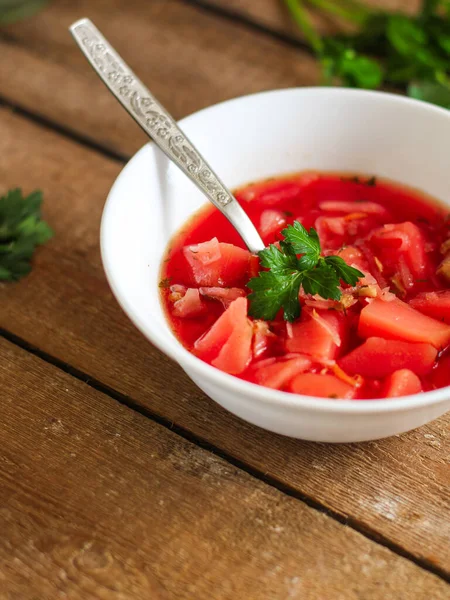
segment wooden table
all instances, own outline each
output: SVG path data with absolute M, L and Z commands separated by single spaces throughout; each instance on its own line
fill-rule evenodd
M 371 443 L 335 446 L 294 441 L 253 427 L 222 410 L 195 387 L 177 366 L 150 345 L 133 327 L 115 301 L 105 279 L 99 256 L 99 222 L 106 193 L 127 159 L 146 139 L 99 83 L 66 31 L 70 22 L 89 15 L 177 118 L 226 98 L 267 89 L 317 83 L 319 69 L 277 0 L 79 0 L 58 0 L 33 19 L 0 31 L 0 193 L 12 186 L 45 191 L 45 217 L 57 233 L 54 239 L 37 253 L 32 274 L 19 283 L 1 285 L 0 379 L 1 383 L 0 464 L 0 599 L 28 600 L 69 599 L 309 600 L 450 599 L 450 414 L 409 434 Z M 391 1 L 390 6 L 414 6 L 407 0 Z

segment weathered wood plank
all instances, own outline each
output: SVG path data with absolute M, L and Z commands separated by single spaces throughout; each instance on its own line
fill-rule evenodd
M 146 138 L 104 87 L 93 72 L 68 33 L 67 27 L 81 16 L 90 16 L 153 92 L 177 118 L 218 102 L 237 96 L 274 88 L 315 84 L 318 79 L 317 66 L 313 58 L 266 36 L 249 31 L 245 26 L 236 25 L 181 2 L 169 0 L 143 3 L 138 0 L 120 0 L 97 2 L 83 1 L 77 2 L 55 2 L 35 18 L 6 29 L 7 39 L 0 36 L 0 96 L 34 113 L 38 114 L 122 154 L 131 154 L 143 144 Z
M 134 329 L 113 299 L 102 271 L 98 245 L 99 220 L 104 199 L 121 166 L 4 110 L 0 114 L 0 187 L 22 185 L 27 191 L 39 186 L 46 192 L 45 215 L 56 231 L 56 238 L 37 253 L 34 271 L 22 283 L 3 285 L 0 325 L 42 349 L 134 399 L 139 404 L 188 430 L 271 477 L 348 517 L 362 528 L 378 532 L 406 550 L 450 572 L 450 522 L 449 415 L 412 433 L 387 440 L 359 445 L 333 446 L 304 443 L 271 434 L 246 424 L 222 410 L 200 392 L 179 369 L 155 349 Z
M 283 0 L 201 0 L 201 3 L 207 6 L 216 7 L 243 17 L 278 33 L 286 34 L 291 37 L 301 40 L 303 36 L 298 27 L 292 20 Z M 361 3 L 380 9 L 392 11 L 400 11 L 410 14 L 416 13 L 422 0 L 365 0 Z M 344 21 L 330 16 L 326 17 L 318 11 L 310 10 L 311 19 L 318 31 L 324 34 L 333 33 L 345 25 Z
M 286 496 L 129 409 L 5 341 L 0 340 L 0 378 L 2 382 L 2 426 L 0 430 L 0 598 L 12 598 L 131 599 L 264 599 L 277 598 L 408 599 L 446 599 L 449 588 L 442 580 L 296 500 Z

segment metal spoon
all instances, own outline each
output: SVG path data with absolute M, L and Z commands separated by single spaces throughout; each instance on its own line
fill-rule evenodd
M 155 143 L 201 190 L 206 196 L 228 219 L 238 232 L 250 251 L 256 253 L 262 250 L 264 245 L 259 234 L 247 215 L 228 189 L 214 172 L 206 161 L 178 126 L 174 119 L 163 107 L 136 76 L 89 19 L 81 19 L 70 26 L 70 30 L 75 40 L 98 75 L 117 99 Z

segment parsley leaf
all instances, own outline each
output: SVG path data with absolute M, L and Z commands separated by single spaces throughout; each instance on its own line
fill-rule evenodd
M 320 62 L 324 85 L 340 84 L 349 87 L 374 89 L 389 86 L 399 88 L 413 97 L 449 108 L 450 86 L 450 0 L 422 0 L 420 11 L 413 15 L 399 12 L 384 11 L 379 8 L 367 6 L 356 0 L 284 0 L 288 10 Z M 322 36 L 316 28 L 310 14 L 310 8 L 321 13 L 326 17 L 336 15 L 352 24 L 352 32 Z
M 29 273 L 31 269 L 30 261 L 37 245 L 45 244 L 53 235 L 51 228 L 41 219 L 42 192 L 36 191 L 24 197 L 20 189 L 13 189 L 0 198 L 0 280 L 7 281 L 17 280 Z
M 325 263 L 331 266 L 334 270 L 338 278 L 342 280 L 346 283 L 352 286 L 355 286 L 359 278 L 364 277 L 364 273 L 363 273 L 357 269 L 350 266 L 340 257 L 336 256 L 329 256 L 324 259 Z
M 248 286 L 253 292 L 248 296 L 250 303 L 249 312 L 250 316 L 267 320 L 273 320 L 282 306 L 284 310 L 284 319 L 288 321 L 294 321 L 300 314 L 300 306 L 298 298 L 302 278 L 300 272 L 294 272 L 289 275 L 276 274 L 270 271 L 261 271 L 259 276 L 250 280 Z
M 285 237 L 285 241 L 291 246 L 295 254 L 302 254 L 299 265 L 301 269 L 309 269 L 316 265 L 320 255 L 320 242 L 316 231 L 312 227 L 309 232 L 300 222 L 294 221 L 293 225 L 290 225 L 281 232 Z
M 446 86 L 438 82 L 432 82 L 425 81 L 421 82 L 412 82 L 408 87 L 408 95 L 416 99 L 432 103 L 445 108 L 450 109 L 450 86 Z
M 306 293 L 314 295 L 317 294 L 326 299 L 340 300 L 341 292 L 339 288 L 339 278 L 332 265 L 325 263 L 322 258 L 318 265 L 314 268 L 304 273 L 302 282 L 303 288 Z
M 279 246 L 272 244 L 259 253 L 262 268 L 267 269 L 260 271 L 258 277 L 252 278 L 247 285 L 252 291 L 248 297 L 250 303 L 249 314 L 254 317 L 272 321 L 282 308 L 284 313 L 284 319 L 291 322 L 300 316 L 301 308 L 299 300 L 299 293 L 301 284 L 306 293 L 336 300 L 341 297 L 340 281 L 353 285 L 365 274 L 346 264 L 342 258 L 335 256 L 322 257 L 320 243 L 317 233 L 312 227 L 309 232 L 297 221 L 283 230 L 284 240 L 279 242 Z
M 284 274 L 288 275 L 297 269 L 298 261 L 296 255 L 291 246 L 281 241 L 279 250 L 275 245 L 272 244 L 260 252 L 259 256 L 261 262 L 261 266 L 270 269 L 272 273 L 283 275 Z

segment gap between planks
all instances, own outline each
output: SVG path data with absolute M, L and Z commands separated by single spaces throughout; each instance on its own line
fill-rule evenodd
M 98 153 L 111 160 L 124 164 L 130 160 L 131 156 L 117 152 L 98 142 L 93 139 L 83 135 L 70 128 L 64 126 L 48 118 L 32 113 L 26 109 L 15 103 L 11 102 L 0 96 L 0 107 L 8 109 L 12 112 L 44 128 L 57 133 L 64 137 L 69 139 L 82 146 Z
M 186 440 L 211 453 L 284 494 L 302 502 L 311 508 L 330 517 L 342 525 L 349 527 L 371 541 L 384 547 L 411 562 L 417 566 L 437 576 L 446 582 L 450 584 L 450 573 L 426 560 L 418 558 L 402 547 L 375 531 L 362 525 L 358 520 L 329 509 L 316 500 L 284 483 L 249 465 L 198 436 L 151 411 L 140 406 L 130 397 L 121 393 L 86 373 L 45 352 L 5 329 L 0 327 L 0 336 L 10 342 L 40 359 L 52 365 L 94 389 L 108 396 L 123 405 L 171 431 Z

